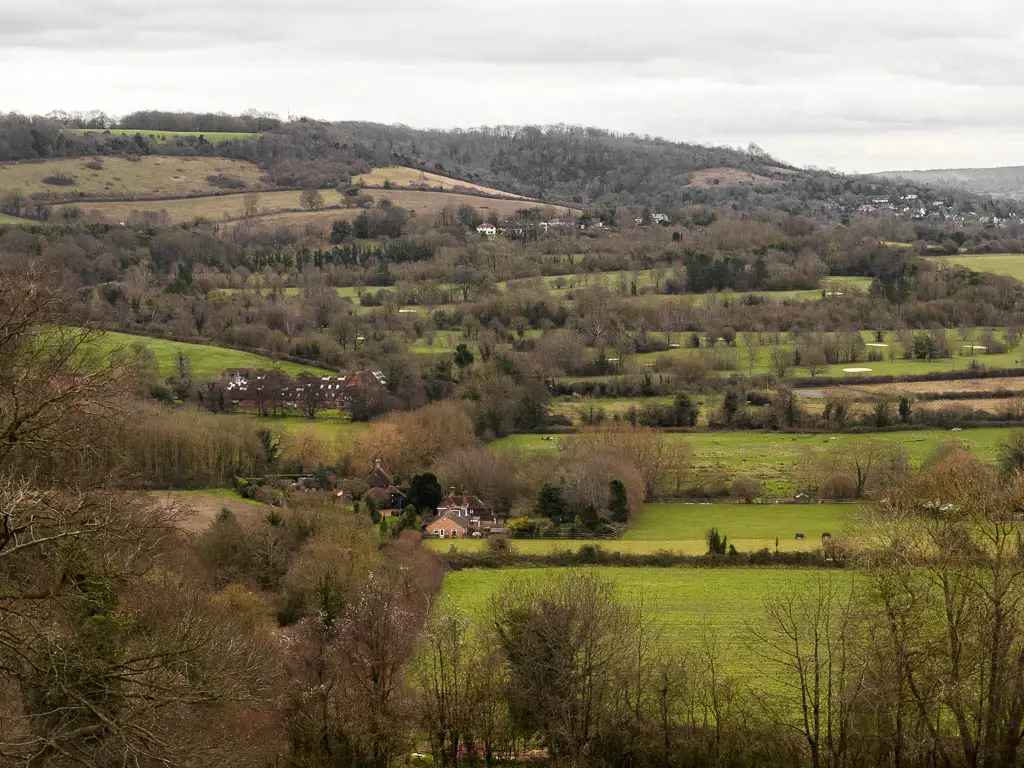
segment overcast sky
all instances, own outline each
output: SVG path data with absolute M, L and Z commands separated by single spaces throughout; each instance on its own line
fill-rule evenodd
M 851 171 L 1024 164 L 1024 9 L 1009 0 L 700 0 L 358 0 L 62 0 L 48 5 L 0 0 L 0 109 L 36 113 L 97 108 L 115 115 L 145 108 L 237 112 L 250 108 L 330 119 L 358 119 L 432 127 L 567 122 L 708 143 L 744 146 L 752 141 L 792 163 Z

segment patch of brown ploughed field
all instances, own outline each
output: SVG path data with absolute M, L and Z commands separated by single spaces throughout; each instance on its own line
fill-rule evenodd
M 721 167 L 723 168 L 713 168 L 696 171 L 691 175 L 691 180 L 687 187 L 713 187 L 718 186 L 725 187 L 749 185 L 780 184 L 779 180 L 738 169 Z
M 863 392 L 873 394 L 934 394 L 946 392 L 990 392 L 1003 391 L 1024 392 L 1024 377 L 1000 377 L 996 378 L 982 378 L 898 383 L 865 385 L 846 388 L 854 392 Z

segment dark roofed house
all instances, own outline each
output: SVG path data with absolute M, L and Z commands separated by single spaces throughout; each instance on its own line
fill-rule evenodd
M 350 410 L 353 420 L 364 421 L 381 414 L 395 406 L 395 398 L 388 390 L 387 385 L 388 381 L 384 373 L 378 370 L 363 370 L 352 374 L 345 378 L 340 397 L 340 406 Z
M 373 371 L 363 370 L 352 374 L 344 379 L 341 395 L 343 404 L 350 403 L 354 398 L 376 395 L 383 396 L 386 392 L 387 379 L 383 372 L 378 370 Z
M 393 484 L 386 487 L 372 487 L 366 492 L 365 497 L 372 500 L 376 508 L 382 515 L 391 516 L 400 516 L 403 512 L 406 505 L 406 495 Z
M 383 467 L 381 458 L 374 458 L 374 467 L 367 477 L 367 485 L 372 488 L 385 488 L 394 484 L 394 477 Z
M 386 515 L 397 516 L 401 515 L 406 505 L 406 495 L 396 487 L 394 478 L 383 466 L 381 458 L 375 458 L 374 467 L 367 476 L 366 481 L 369 488 L 364 497 L 372 500 L 377 510 Z

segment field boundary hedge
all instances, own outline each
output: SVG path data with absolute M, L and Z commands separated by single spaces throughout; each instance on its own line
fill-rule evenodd
M 844 563 L 841 557 L 828 559 L 821 549 L 804 552 L 773 552 L 767 549 L 751 552 L 739 552 L 729 555 L 690 555 L 666 550 L 648 554 L 637 554 L 603 550 L 599 545 L 585 544 L 578 549 L 544 554 L 526 554 L 513 551 L 456 552 L 438 553 L 449 570 L 456 571 L 477 567 L 484 568 L 574 566 L 593 565 L 628 567 L 653 567 L 657 568 L 676 567 L 690 568 L 763 567 L 767 566 L 794 567 L 843 568 Z
M 953 381 L 973 379 L 1024 377 L 1024 368 L 1009 368 L 993 369 L 985 368 L 974 370 L 936 372 L 917 374 L 842 377 L 809 377 L 792 379 L 789 383 L 792 388 L 813 388 L 813 389 L 861 384 L 909 383 L 935 381 Z

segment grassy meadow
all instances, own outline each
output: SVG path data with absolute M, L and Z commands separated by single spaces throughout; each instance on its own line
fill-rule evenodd
M 398 187 L 423 186 L 440 191 L 469 190 L 476 194 L 499 196 L 527 201 L 529 198 L 500 190 L 428 172 L 401 166 L 389 166 L 375 169 L 368 173 L 360 174 L 352 177 L 352 183 L 369 187 L 382 187 L 386 183 Z
M 645 607 L 664 631 L 662 642 L 678 650 L 700 643 L 705 631 L 716 641 L 727 671 L 738 674 L 746 672 L 752 657 L 747 645 L 752 632 L 765 622 L 765 599 L 775 593 L 807 588 L 820 578 L 833 580 L 839 588 L 849 586 L 854 578 L 850 572 L 813 569 L 742 568 L 625 568 L 595 566 L 592 570 L 615 585 L 624 600 L 633 600 L 642 596 Z M 550 580 L 564 570 L 560 568 L 484 569 L 476 568 L 451 573 L 446 576 L 441 598 L 442 604 L 458 606 L 471 616 L 483 617 L 489 600 L 503 584 Z
M 32 220 L 16 217 L 0 213 L 0 226 L 23 225 L 32 225 L 38 223 Z
M 859 510 L 858 504 L 701 504 L 676 502 L 646 504 L 635 522 L 630 525 L 623 537 L 624 541 L 657 542 L 661 544 L 676 542 L 700 542 L 703 554 L 705 532 L 714 526 L 742 550 L 758 549 L 764 546 L 772 548 L 777 537 L 780 551 L 804 549 L 803 543 L 793 537 L 796 532 L 805 533 L 807 547 L 819 547 L 822 534 L 827 532 L 836 535 L 845 528 L 848 518 Z
M 822 533 L 839 535 L 859 508 L 858 504 L 704 504 L 673 502 L 646 504 L 621 539 L 589 540 L 541 539 L 516 539 L 511 543 L 515 551 L 522 554 L 543 555 L 559 551 L 574 550 L 587 543 L 596 544 L 606 551 L 630 554 L 651 554 L 664 551 L 695 555 L 706 554 L 705 534 L 709 528 L 716 527 L 740 552 L 754 551 L 766 547 L 774 551 L 776 538 L 780 552 L 807 551 L 820 547 Z M 480 551 L 486 547 L 486 541 L 466 539 L 460 541 L 425 539 L 426 545 L 438 552 L 447 552 L 454 548 L 463 551 Z M 794 537 L 797 532 L 804 533 L 806 538 L 800 541 Z
M 1024 254 L 985 254 L 981 255 L 974 255 L 927 257 L 938 264 L 963 266 L 974 271 L 1009 276 L 1024 281 Z
M 283 372 L 293 376 L 304 372 L 331 374 L 336 372 L 284 361 L 273 362 L 270 358 L 247 352 L 208 345 L 186 343 L 116 332 L 104 332 L 102 342 L 111 349 L 140 343 L 149 348 L 156 358 L 161 376 L 166 377 L 175 373 L 178 351 L 184 352 L 190 360 L 194 375 L 200 379 L 213 379 L 226 368 L 241 367 L 268 368 L 279 367 Z
M 333 445 L 345 444 L 369 429 L 370 425 L 365 422 L 355 422 L 341 418 L 318 418 L 313 421 L 300 416 L 274 417 L 267 417 L 245 414 L 233 414 L 231 418 L 243 419 L 249 423 L 263 428 L 267 428 L 285 440 L 294 441 L 305 435 L 309 434 L 326 443 Z
M 207 182 L 207 176 L 222 174 L 238 177 L 251 187 L 257 187 L 264 172 L 250 162 L 213 157 L 142 156 L 135 160 L 118 157 L 56 159 L 39 162 L 0 164 L 0 189 L 19 190 L 24 194 L 48 193 L 64 198 L 83 196 L 132 198 L 211 194 L 223 191 Z M 68 185 L 46 184 L 42 179 L 59 175 L 71 177 L 75 183 Z M 97 159 L 102 162 L 103 169 L 90 169 L 87 164 Z

